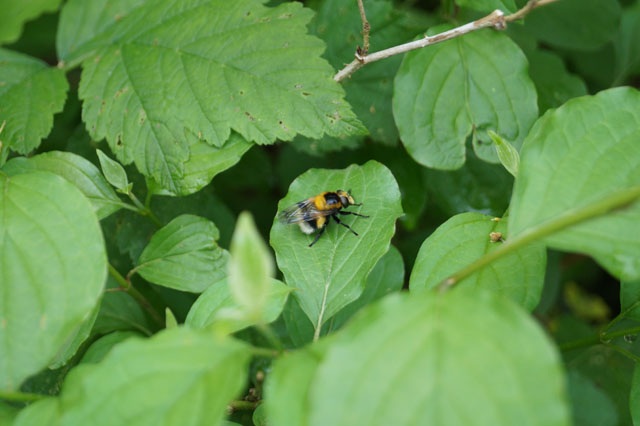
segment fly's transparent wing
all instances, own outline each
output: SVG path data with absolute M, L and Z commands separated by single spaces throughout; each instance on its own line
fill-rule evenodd
M 333 210 L 319 210 L 315 207 L 315 203 L 313 202 L 313 198 L 309 198 L 309 199 L 299 202 L 287 208 L 279 213 L 278 217 L 280 222 L 287 224 L 295 224 L 312 220 L 319 216 L 327 216 L 333 213 Z

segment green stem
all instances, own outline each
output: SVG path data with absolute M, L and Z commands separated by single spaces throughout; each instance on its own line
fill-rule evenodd
M 604 214 L 614 209 L 624 207 L 640 197 L 640 185 L 638 185 L 609 195 L 586 207 L 570 210 L 560 215 L 528 229 L 517 236 L 509 239 L 497 249 L 488 253 L 440 283 L 438 288 L 443 291 L 452 286 L 493 262 L 516 251 L 526 245 L 571 226 Z
M 626 317 L 629 313 L 630 312 L 636 309 L 640 306 L 640 300 L 639 300 L 630 305 L 628 308 L 623 311 L 604 327 L 602 331 L 603 333 L 610 329 L 611 328 L 618 322 Z
M 164 323 L 160 315 L 153 307 L 143 294 L 138 291 L 131 283 L 131 282 L 126 279 L 109 263 L 108 268 L 110 274 L 122 288 L 134 298 L 151 316 L 159 325 L 164 326 Z
M 0 399 L 8 401 L 23 402 L 27 402 L 36 401 L 47 397 L 47 395 L 38 394 L 30 393 L 17 392 L 5 391 L 0 391 Z
M 134 193 L 130 191 L 127 195 L 128 195 L 134 204 L 138 209 L 140 214 L 144 215 L 149 217 L 156 227 L 161 228 L 163 226 L 159 219 L 155 215 L 150 209 L 141 203 Z
M 606 333 L 600 332 L 600 333 L 590 336 L 565 343 L 559 346 L 560 351 L 567 351 L 592 346 L 598 344 L 606 344 L 613 339 L 619 337 L 636 334 L 640 333 L 640 327 L 634 327 Z
M 257 357 L 272 358 L 276 358 L 281 354 L 277 351 L 272 349 L 270 349 L 252 346 L 251 349 L 253 356 Z
M 265 338 L 274 349 L 276 349 L 279 354 L 283 353 L 284 348 L 282 343 L 277 335 L 273 330 L 268 324 L 261 324 L 254 326 Z

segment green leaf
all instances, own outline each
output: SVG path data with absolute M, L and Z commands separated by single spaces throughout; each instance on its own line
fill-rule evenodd
M 629 87 L 604 91 L 594 96 L 588 96 L 572 100 L 556 110 L 551 110 L 538 120 L 524 144 L 521 153 L 520 171 L 515 184 L 510 210 L 509 235 L 513 238 L 536 226 L 554 221 L 564 222 L 574 220 L 587 212 L 606 213 L 608 203 L 628 189 L 631 197 L 640 179 L 640 146 L 637 142 L 640 137 L 640 92 Z M 601 216 L 562 230 L 545 238 L 544 242 L 550 247 L 562 250 L 589 254 L 613 275 L 631 280 L 640 278 L 640 203 L 631 203 L 627 199 L 626 205 Z
M 367 65 L 342 83 L 347 93 L 346 99 L 353 107 L 354 111 L 370 131 L 370 137 L 374 140 L 390 145 L 397 145 L 398 133 L 393 119 L 391 99 L 393 91 L 393 76 L 398 71 L 402 57 L 397 55 L 386 59 Z M 358 7 L 356 1 L 330 0 L 321 3 L 316 16 L 311 22 L 310 31 L 328 43 L 325 56 L 334 68 L 340 69 L 353 60 L 357 45 L 362 47 L 362 24 Z M 414 34 L 422 30 L 410 28 L 406 22 L 406 13 L 401 11 L 388 0 L 366 0 L 366 16 L 370 24 L 370 52 L 381 50 L 410 41 Z M 322 140 L 317 143 L 321 147 L 329 141 Z
M 244 311 L 248 318 L 256 320 L 263 317 L 271 280 L 274 274 L 274 268 L 273 259 L 269 249 L 257 230 L 251 214 L 243 211 L 239 216 L 231 242 L 230 249 L 229 273 L 228 282 L 229 289 L 238 306 Z
M 134 330 L 149 336 L 151 335 L 154 328 L 144 310 L 128 293 L 120 291 L 105 292 L 102 298 L 98 315 L 92 331 L 97 335 L 109 333 L 116 330 Z M 110 276 L 107 281 L 107 289 L 118 288 L 120 287 Z
M 77 187 L 90 201 L 98 218 L 102 219 L 119 210 L 124 203 L 120 199 L 97 168 L 91 162 L 80 156 L 69 152 L 52 151 L 29 157 L 16 157 L 6 163 L 1 170 L 10 176 L 33 171 L 47 171 L 59 175 Z
M 513 178 L 502 166 L 486 163 L 478 158 L 470 151 L 467 160 L 462 168 L 455 171 L 441 171 L 429 169 L 424 169 L 426 176 L 426 183 L 429 190 L 430 199 L 449 216 L 466 212 L 473 211 L 495 216 L 501 216 L 508 207 L 512 190 Z
M 517 177 L 519 166 L 519 155 L 517 150 L 507 141 L 494 132 L 490 130 L 487 132 L 494 143 L 499 160 L 508 172 L 515 177 Z
M 87 340 L 91 333 L 100 308 L 100 302 L 98 302 L 89 315 L 66 340 L 54 358 L 48 366 L 51 369 L 59 368 L 66 364 L 76 353 L 82 344 Z
M 26 2 L 11 0 L 0 0 L 0 10 L 2 10 L 2 14 L 0 14 L 0 44 L 9 44 L 19 39 L 24 23 L 33 19 L 44 13 L 57 11 L 61 0 L 33 0 Z
M 351 317 L 365 306 L 393 292 L 400 291 L 404 284 L 405 271 L 402 256 L 396 247 L 390 246 L 389 250 L 377 263 L 367 278 L 365 289 L 362 294 L 358 299 L 346 306 L 331 320 L 332 329 L 338 329 Z
M 350 190 L 357 203 L 364 203 L 361 207 L 346 209 L 370 216 L 370 218 L 352 217 L 341 219 L 360 234 L 356 237 L 343 227 L 332 224 L 313 247 L 308 247 L 315 236 L 303 234 L 296 225 L 291 226 L 275 221 L 271 230 L 270 241 L 275 251 L 279 269 L 283 272 L 286 284 L 301 290 L 293 294 L 315 326 L 320 326 L 346 305 L 357 299 L 362 294 L 367 276 L 380 258 L 389 248 L 390 239 L 395 231 L 395 221 L 402 214 L 399 189 L 391 172 L 384 165 L 370 160 L 363 166 L 354 165 L 342 170 L 312 169 L 293 181 L 287 195 L 278 205 L 280 211 L 300 201 L 325 191 Z
M 358 424 L 374 425 L 508 425 L 521 424 L 524 418 L 529 425 L 570 425 L 569 408 L 566 401 L 564 377 L 559 357 L 545 333 L 529 315 L 506 299 L 487 292 L 467 289 L 456 289 L 445 293 L 429 292 L 391 295 L 364 309 L 330 342 L 317 366 L 311 365 L 294 373 L 310 388 L 303 395 L 287 400 L 287 407 L 296 417 L 283 415 L 282 425 L 293 423 L 315 425 L 353 425 L 356 418 Z M 294 372 L 280 371 L 291 366 L 275 364 L 273 375 L 292 376 Z
M 270 323 L 276 320 L 282 311 L 290 293 L 294 290 L 278 280 L 270 279 L 267 285 L 264 308 L 261 317 L 253 321 L 243 316 L 236 315 L 243 308 L 233 296 L 226 277 L 207 289 L 196 301 L 192 306 L 184 323 L 195 328 L 204 328 L 212 324 L 219 323 L 226 333 L 231 333 L 259 323 Z
M 269 426 L 269 423 L 266 414 L 265 405 L 261 403 L 254 411 L 252 417 L 253 424 L 256 426 Z
M 168 328 L 167 329 L 176 327 L 178 324 L 178 322 L 173 313 L 169 307 L 165 307 L 165 328 Z
M 509 238 L 507 231 L 507 219 L 494 220 L 490 217 L 477 213 L 463 213 L 450 218 L 425 240 L 418 253 L 410 279 L 410 287 L 412 291 L 428 288 L 436 288 L 440 282 L 479 258 L 505 244 L 497 235 L 508 242 Z M 539 302 L 544 282 L 546 262 L 546 249 L 540 244 L 532 244 L 501 258 L 458 284 L 462 287 L 478 287 L 504 295 L 528 310 L 533 310 Z
M 173 220 L 154 234 L 149 243 L 141 254 L 135 269 L 143 278 L 156 284 L 179 290 L 199 293 L 205 290 L 228 274 L 226 270 L 229 257 L 228 251 L 218 246 L 216 242 L 219 237 L 219 232 L 214 223 L 204 218 L 187 214 L 183 214 Z
M 623 10 L 620 24 L 618 30 L 613 39 L 613 44 L 616 55 L 615 66 L 616 64 L 614 86 L 623 81 L 629 76 L 640 73 L 640 44 L 636 41 L 640 39 L 640 3 L 636 2 L 635 4 Z
M 120 163 L 111 159 L 100 150 L 96 150 L 104 176 L 110 184 L 124 193 L 130 192 L 129 184 L 126 172 Z
M 217 338 L 209 334 L 180 327 L 162 331 L 150 339 L 129 339 L 113 348 L 99 364 L 76 367 L 67 378 L 61 394 L 62 426 L 125 424 L 129 426 L 146 425 L 183 425 L 187 414 L 191 425 L 211 425 L 220 422 L 229 401 L 237 396 L 245 385 L 246 375 L 250 353 L 245 345 L 233 340 Z
M 0 171 L 0 280 L 3 290 L 0 294 L 0 353 L 0 389 L 16 389 L 25 378 L 46 366 L 65 342 L 91 313 L 102 292 L 107 273 L 105 248 L 99 224 L 91 205 L 77 188 L 62 178 L 48 172 L 32 172 L 9 177 Z
M 630 281 L 626 281 L 622 280 L 620 284 L 620 307 L 621 315 L 634 320 L 640 321 L 640 280 Z
M 190 145 L 190 156 L 188 161 L 184 165 L 184 173 L 182 177 L 175 181 L 176 189 L 174 192 L 165 190 L 169 194 L 182 196 L 192 194 L 198 191 L 210 183 L 213 178 L 218 174 L 234 166 L 253 145 L 237 133 L 233 132 L 230 137 L 221 148 L 212 146 L 202 141 L 196 141 Z M 160 185 L 154 182 L 156 186 Z
M 20 412 L 11 426 L 28 426 L 39 425 L 58 426 L 60 423 L 60 419 L 59 402 L 58 398 L 51 397 L 49 398 L 45 398 L 30 404 L 22 410 Z
M 615 426 L 619 424 L 616 409 L 609 397 L 590 380 L 575 370 L 570 370 L 568 374 L 569 395 L 571 400 L 573 414 L 574 424 L 584 426 Z
M 0 425 L 13 425 L 14 421 L 20 410 L 16 407 L 7 403 L 0 401 Z
M 91 345 L 87 350 L 81 359 L 81 363 L 98 363 L 118 344 L 132 337 L 142 337 L 139 333 L 132 331 L 116 331 L 101 337 L 93 343 Z
M 545 50 L 538 49 L 526 52 L 530 67 L 529 72 L 538 92 L 538 102 L 539 110 L 543 112 L 550 108 L 557 108 L 571 98 L 582 96 L 587 94 L 587 89 L 585 83 L 579 76 L 569 73 L 560 57 L 552 52 Z
M 455 39 L 411 52 L 406 55 L 395 78 L 393 102 L 393 113 L 403 142 L 410 155 L 419 163 L 428 167 L 448 170 L 459 169 L 465 163 L 465 140 L 473 132 L 475 152 L 485 161 L 497 162 L 497 157 L 486 132 L 489 128 L 512 142 L 518 149 L 538 114 L 535 88 L 528 75 L 526 58 L 517 45 L 506 35 L 490 31 L 478 31 Z M 450 29 L 445 24 L 427 31 L 431 35 Z
M 282 313 L 282 317 L 286 327 L 287 335 L 294 347 L 301 348 L 312 342 L 314 337 L 314 326 L 311 321 L 303 310 L 295 297 L 290 297 L 285 305 Z M 329 330 L 326 326 L 323 332 Z
M 631 389 L 630 398 L 630 408 L 632 417 L 635 425 L 636 424 L 640 423 L 640 368 L 637 363 L 634 371 L 634 375 Z
M 485 12 L 490 13 L 497 9 L 501 10 L 507 14 L 516 12 L 518 8 L 514 0 L 455 0 L 456 4 L 462 7 L 467 7 L 481 12 Z
M 269 144 L 278 140 L 291 140 L 297 133 L 316 138 L 326 134 L 333 136 L 360 134 L 366 131 L 344 100 L 344 90 L 332 79 L 333 69 L 319 56 L 325 46 L 320 40 L 306 34 L 306 25 L 312 13 L 297 3 L 287 3 L 275 8 L 267 8 L 255 0 L 243 0 L 230 3 L 223 0 L 194 0 L 177 7 L 171 0 L 152 0 L 135 9 L 97 36 L 92 45 L 98 46 L 95 56 L 84 61 L 79 95 L 83 102 L 83 117 L 94 139 L 106 138 L 117 157 L 124 164 L 135 162 L 139 170 L 173 192 L 178 191 L 177 182 L 184 176 L 184 163 L 189 157 L 189 147 L 196 140 L 204 140 L 216 147 L 222 147 L 234 129 L 250 142 Z M 171 93 L 171 102 L 167 102 L 167 93 Z
M 4 152 L 9 149 L 24 154 L 28 153 L 39 145 L 42 138 L 48 135 L 53 125 L 53 114 L 62 111 L 66 98 L 68 84 L 63 70 L 47 66 L 44 62 L 23 54 L 0 48 L 0 124 L 6 123 L 1 135 L 2 145 L 0 149 Z
M 621 8 L 618 1 L 600 0 L 562 0 L 536 9 L 527 15 L 525 28 L 543 42 L 562 48 L 586 51 L 595 50 L 611 39 L 619 24 Z
M 290 352 L 274 361 L 272 372 L 267 376 L 265 384 L 265 406 L 267 417 L 274 425 L 283 426 L 293 426 L 308 425 L 308 410 L 307 403 L 318 367 L 327 347 L 327 343 L 324 338 L 322 341 L 298 351 Z

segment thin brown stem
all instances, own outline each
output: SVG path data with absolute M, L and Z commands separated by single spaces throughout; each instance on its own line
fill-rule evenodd
M 525 6 L 516 12 L 505 16 L 503 12 L 499 10 L 494 11 L 490 14 L 477 20 L 438 34 L 431 36 L 426 36 L 421 39 L 399 45 L 370 54 L 362 54 L 357 51 L 354 60 L 334 75 L 334 80 L 338 82 L 342 81 L 367 64 L 400 54 L 425 47 L 455 38 L 480 29 L 492 27 L 499 30 L 504 30 L 507 23 L 521 19 L 534 9 L 557 1 L 559 0 L 530 0 Z
M 356 57 L 361 56 L 366 56 L 368 53 L 370 45 L 369 44 L 370 25 L 366 17 L 365 8 L 364 10 L 363 0 L 357 0 L 363 27 L 362 33 L 363 37 L 363 46 L 361 50 L 358 46 Z

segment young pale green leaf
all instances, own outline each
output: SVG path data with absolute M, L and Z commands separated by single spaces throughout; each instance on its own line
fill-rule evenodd
M 392 76 L 396 73 L 402 58 L 399 54 L 390 58 L 367 65 L 342 83 L 347 93 L 346 99 L 353 107 L 354 111 L 370 131 L 370 136 L 373 140 L 392 145 L 397 145 L 398 133 L 393 118 L 391 101 L 393 90 Z M 329 0 L 321 3 L 316 16 L 311 22 L 310 31 L 327 42 L 327 50 L 324 55 L 335 69 L 340 69 L 352 60 L 357 45 L 362 46 L 362 23 L 357 1 Z M 405 12 L 400 11 L 390 0 L 366 0 L 366 16 L 370 24 L 370 51 L 379 51 L 409 41 L 418 32 L 425 29 L 413 29 L 407 26 Z M 317 143 L 323 145 L 329 141 L 322 140 Z
M 105 155 L 101 150 L 97 149 L 96 151 L 104 176 L 111 185 L 124 193 L 128 193 L 130 191 L 128 179 L 125 171 L 121 164 Z
M 493 131 L 489 130 L 488 134 L 494 143 L 498 157 L 501 163 L 509 173 L 515 177 L 517 177 L 519 166 L 519 155 L 517 150 L 507 141 Z
M 626 281 L 622 280 L 620 284 L 620 305 L 621 314 L 628 318 L 640 321 L 640 280 L 630 281 Z
M 226 332 L 231 333 L 259 323 L 266 324 L 275 321 L 280 315 L 282 311 L 290 293 L 294 290 L 278 280 L 269 279 L 262 315 L 254 322 L 243 316 L 238 317 L 237 313 L 241 312 L 244 307 L 237 302 L 231 292 L 227 277 L 208 289 L 198 298 L 189 311 L 185 323 L 195 328 L 203 328 L 219 322 Z
M 83 102 L 83 117 L 94 139 L 106 138 L 116 156 L 124 165 L 134 162 L 140 171 L 173 192 L 178 190 L 176 181 L 182 179 L 191 144 L 197 139 L 221 148 L 234 130 L 251 142 L 268 145 L 276 140 L 291 140 L 297 134 L 317 138 L 323 135 L 340 136 L 367 132 L 344 99 L 344 90 L 332 79 L 333 69 L 320 55 L 325 46 L 320 40 L 306 34 L 306 25 L 313 14 L 298 3 L 288 3 L 272 8 L 265 7 L 259 0 L 193 0 L 176 5 L 172 0 L 151 0 L 127 14 L 96 37 L 92 43 L 98 47 L 94 56 L 84 62 L 79 94 Z
M 0 172 L 0 274 L 3 290 L 0 294 L 0 343 L 0 389 L 16 389 L 25 378 L 49 364 L 60 348 L 88 316 L 97 303 L 105 283 L 107 269 L 104 243 L 98 221 L 91 205 L 78 189 L 63 178 L 47 172 L 30 172 L 9 177 Z
M 37 170 L 46 171 L 59 175 L 75 185 L 90 201 L 99 219 L 102 219 L 119 210 L 123 204 L 113 189 L 107 182 L 96 166 L 81 156 L 68 152 L 52 151 L 29 157 L 16 157 L 7 162 L 0 170 L 10 176 Z
M 129 426 L 148 425 L 183 425 L 188 415 L 189 425 L 214 425 L 221 421 L 225 409 L 230 400 L 237 396 L 245 385 L 250 352 L 245 345 L 231 339 L 217 338 L 211 334 L 180 327 L 163 331 L 149 339 L 129 339 L 113 348 L 99 364 L 77 366 L 66 379 L 61 396 L 62 426 L 77 426 L 91 424 L 96 426 L 120 424 Z
M 305 374 L 304 384 L 309 389 L 287 400 L 287 409 L 296 415 L 297 424 L 320 425 L 404 425 L 442 424 L 451 425 L 507 425 L 522 424 L 524 418 L 527 425 L 570 425 L 570 420 L 561 361 L 543 330 L 524 311 L 504 298 L 485 291 L 461 288 L 446 293 L 428 292 L 390 295 L 364 309 L 340 332 L 329 342 L 320 360 L 302 365 L 275 364 L 273 375 L 277 377 Z M 278 424 L 294 424 L 284 411 Z M 296 366 L 299 371 L 285 371 Z
M 218 245 L 219 232 L 214 223 L 204 218 L 188 214 L 184 214 L 179 216 L 155 233 L 139 257 L 135 270 L 145 279 L 156 284 L 179 290 L 199 293 L 205 290 L 225 276 L 229 257 L 229 253 Z
M 308 247 L 316 236 L 303 234 L 297 225 L 288 225 L 275 220 L 271 230 L 270 241 L 276 253 L 277 262 L 287 284 L 298 289 L 294 294 L 300 305 L 314 325 L 319 327 L 341 309 L 358 298 L 363 291 L 367 276 L 389 247 L 390 240 L 395 231 L 395 220 L 402 215 L 399 189 L 391 172 L 384 165 L 371 160 L 363 166 L 354 165 L 342 170 L 311 169 L 293 181 L 287 195 L 279 204 L 279 211 L 324 191 L 349 190 L 357 203 L 364 205 L 346 209 L 371 217 L 341 216 L 340 220 L 352 227 L 360 236 L 355 236 L 347 229 L 333 222 L 314 246 Z
M 219 173 L 228 169 L 237 163 L 242 157 L 253 145 L 237 133 L 233 131 L 230 137 L 221 148 L 212 146 L 205 142 L 201 141 L 194 141 L 190 147 L 190 156 L 188 161 L 184 165 L 184 175 L 179 179 L 175 180 L 176 189 L 172 192 L 162 188 L 162 192 L 166 195 L 170 194 L 182 196 L 192 194 L 198 191 L 210 183 L 213 178 Z M 156 187 L 161 188 L 157 182 L 152 182 Z
M 15 426 L 32 426 L 36 425 L 59 426 L 60 418 L 59 402 L 58 398 L 50 397 L 32 403 L 20 411 L 14 422 L 10 425 Z
M 91 344 L 81 359 L 80 363 L 99 363 L 111 350 L 111 349 L 128 338 L 135 337 L 139 338 L 142 337 L 139 333 L 132 331 L 116 331 L 103 336 Z
M 270 282 L 274 274 L 274 265 L 272 255 L 257 229 L 250 213 L 244 212 L 239 216 L 231 242 L 230 251 L 228 286 L 231 293 L 237 304 L 247 315 L 248 319 L 258 320 L 264 316 L 267 300 L 267 296 L 271 288 Z
M 463 7 L 467 7 L 481 12 L 485 12 L 490 13 L 497 9 L 502 11 L 506 14 L 513 13 L 518 10 L 515 0 L 455 0 L 456 4 Z
M 465 164 L 462 168 L 454 171 L 442 171 L 430 169 L 423 169 L 426 177 L 426 184 L 429 191 L 429 196 L 432 201 L 449 216 L 472 211 L 494 216 L 501 216 L 508 207 L 512 190 L 513 178 L 501 165 L 487 163 L 477 158 L 472 150 L 467 157 Z
M 529 73 L 536 87 L 538 94 L 538 105 L 541 112 L 543 112 L 550 108 L 557 108 L 571 98 L 582 96 L 587 94 L 587 89 L 583 80 L 578 76 L 570 73 L 566 68 L 561 58 L 557 55 L 549 51 L 540 49 L 527 51 L 527 57 L 530 66 Z
M 574 424 L 582 426 L 615 426 L 619 424 L 616 408 L 608 396 L 593 382 L 575 370 L 570 370 L 568 374 L 568 387 L 574 419 Z
M 173 313 L 169 307 L 165 307 L 165 328 L 168 328 L 167 329 L 176 327 L 178 324 L 178 322 Z
M 34 0 L 25 2 L 10 0 L 0 0 L 0 9 L 2 12 L 0 15 L 0 44 L 9 44 L 19 39 L 22 29 L 25 22 L 31 20 L 44 13 L 48 12 L 52 12 L 58 9 L 61 0 Z
M 4 152 L 11 150 L 24 154 L 28 153 L 40 144 L 41 139 L 48 135 L 53 125 L 53 115 L 61 111 L 65 102 L 68 84 L 62 69 L 48 67 L 44 62 L 23 54 L 0 48 L 0 73 L 1 77 L 0 92 L 0 125 L 5 124 L 1 135 L 2 145 L 0 149 Z
M 394 246 L 390 246 L 389 250 L 377 263 L 367 278 L 366 285 L 362 294 L 358 299 L 346 306 L 331 319 L 330 324 L 332 329 L 339 329 L 357 312 L 374 301 L 396 291 L 400 291 L 404 284 L 405 271 L 404 262 L 400 253 Z
M 619 1 L 593 0 L 562 0 L 536 9 L 526 16 L 525 28 L 539 40 L 557 47 L 573 50 L 591 51 L 595 50 L 611 39 L 619 25 L 621 9 Z
M 482 256 L 496 249 L 510 239 L 507 230 L 507 219 L 495 220 L 480 213 L 464 213 L 452 217 L 425 240 L 417 256 L 410 280 L 410 289 L 414 291 L 427 288 L 434 288 L 445 279 Z M 533 310 L 539 302 L 544 282 L 546 262 L 546 250 L 542 244 L 532 244 L 496 261 L 458 284 L 462 287 L 476 287 L 490 290 L 508 297 L 528 310 Z
M 479 31 L 445 42 L 411 52 L 406 55 L 395 78 L 393 102 L 393 113 L 403 142 L 410 155 L 418 162 L 428 167 L 449 170 L 460 168 L 465 163 L 465 140 L 473 132 L 475 150 L 479 157 L 487 161 L 497 162 L 497 157 L 486 131 L 491 129 L 511 141 L 518 149 L 538 115 L 536 90 L 528 75 L 526 58 L 517 45 L 506 35 L 490 31 Z M 428 34 L 432 35 L 447 30 L 450 26 L 439 26 L 429 30 Z
M 515 184 L 510 210 L 509 235 L 513 238 L 537 226 L 550 223 L 565 224 L 543 240 L 548 246 L 562 250 L 585 253 L 592 256 L 613 275 L 631 280 L 640 278 L 640 202 L 631 203 L 640 181 L 640 146 L 637 142 L 640 137 L 640 92 L 631 88 L 616 88 L 595 95 L 574 99 L 557 109 L 548 111 L 535 125 L 522 148 L 519 174 Z M 602 216 L 568 227 L 565 227 L 587 214 L 598 214 Z M 616 205 L 611 203 L 620 194 L 631 194 Z M 608 205 L 620 207 L 612 211 Z
M 640 366 L 636 365 L 631 389 L 630 398 L 630 409 L 634 424 L 640 423 Z

